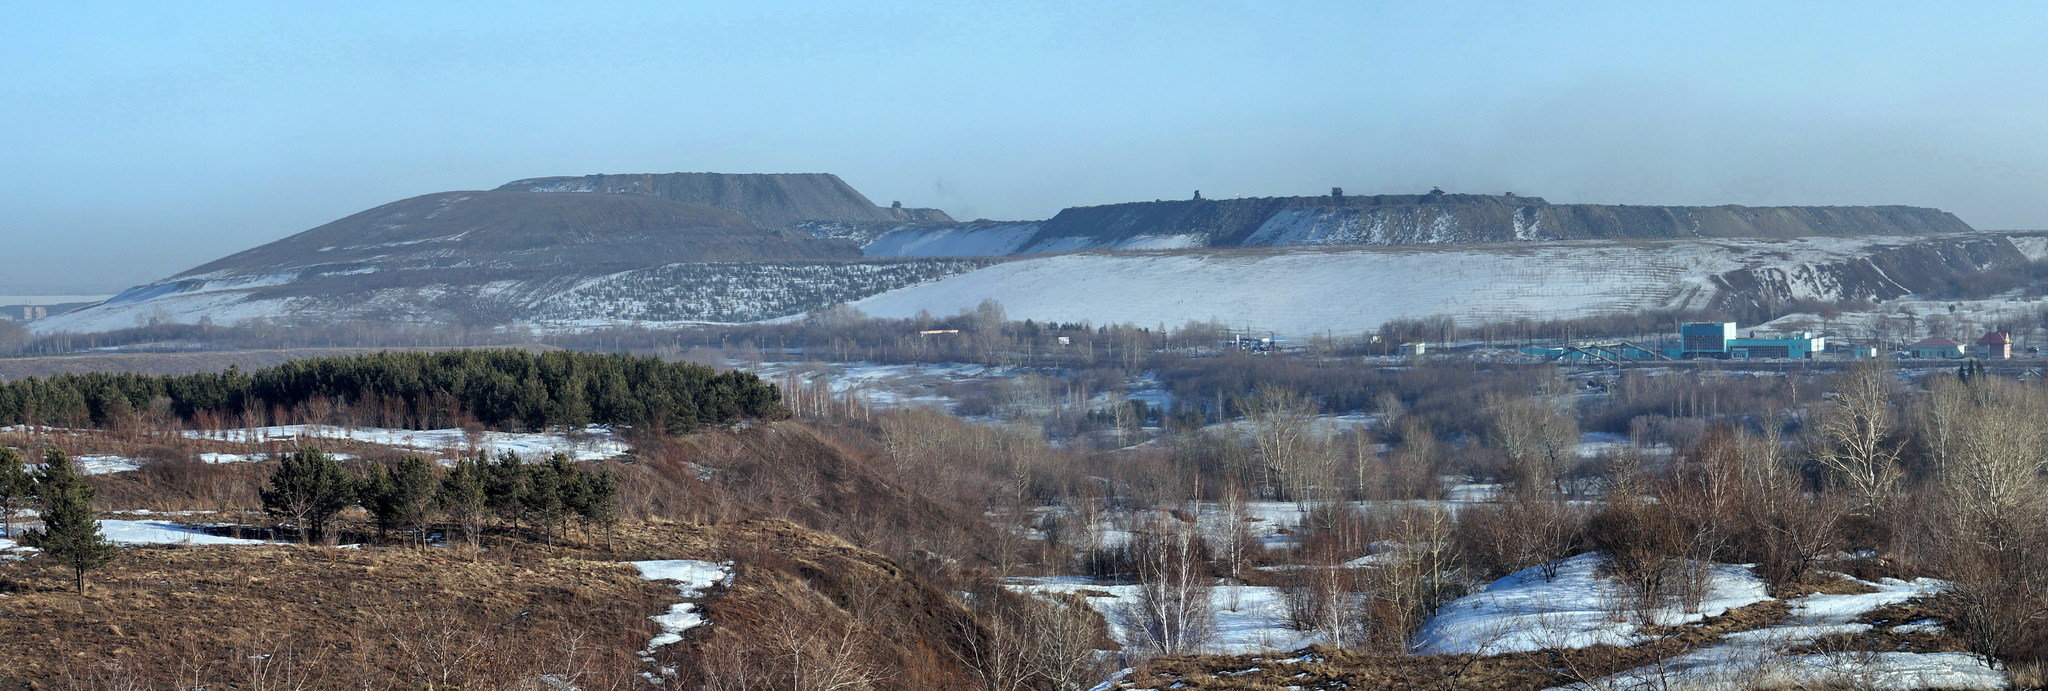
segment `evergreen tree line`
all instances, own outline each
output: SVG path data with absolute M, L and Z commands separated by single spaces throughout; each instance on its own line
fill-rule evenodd
M 32 472 L 15 449 L 0 447 L 0 520 L 4 520 L 8 537 L 18 539 L 23 545 L 40 549 L 44 556 L 72 570 L 75 587 L 82 593 L 85 573 L 112 562 L 116 547 L 104 537 L 94 516 L 92 501 L 97 491 L 84 481 L 63 452 L 52 448 L 47 453 L 43 467 Z M 29 506 L 38 507 L 41 527 L 19 533 L 15 530 L 14 511 Z
M 261 495 L 266 512 L 281 521 L 290 522 L 308 543 L 324 540 L 337 514 L 358 505 L 372 516 L 381 534 L 399 533 L 415 543 L 424 544 L 438 528 L 445 528 L 451 537 L 458 532 L 471 546 L 478 546 L 483 530 L 494 521 L 515 529 L 531 527 L 549 541 L 574 518 L 608 529 L 618 522 L 619 486 L 609 471 L 589 472 L 558 453 L 541 462 L 530 463 L 511 452 L 465 458 L 444 472 L 428 460 L 410 455 L 391 465 L 372 463 L 361 476 L 349 473 L 338 461 L 314 447 L 306 447 L 286 455 Z
M 451 427 L 470 421 L 500 429 L 601 424 L 687 431 L 698 426 L 780 415 L 779 392 L 751 374 L 645 357 L 556 351 L 537 354 L 515 350 L 458 350 L 437 352 L 388 352 L 348 357 L 298 360 L 248 373 L 232 368 L 224 372 L 163 376 L 122 373 L 70 374 L 0 383 L 0 423 L 111 427 L 139 415 L 173 415 L 189 423 L 200 419 L 231 420 L 249 413 L 273 415 L 325 400 L 355 411 L 370 425 Z

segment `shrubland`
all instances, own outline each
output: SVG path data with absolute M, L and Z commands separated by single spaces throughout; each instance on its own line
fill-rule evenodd
M 651 633 L 643 618 L 664 608 L 662 588 L 633 580 L 617 561 L 684 558 L 734 562 L 733 584 L 702 603 L 713 625 L 655 656 L 682 688 L 1087 688 L 1114 666 L 1137 666 L 1137 679 L 1190 679 L 1246 661 L 1202 655 L 1228 588 L 1275 588 L 1290 629 L 1321 634 L 1313 675 L 1414 687 L 1540 688 L 1619 672 L 1783 619 L 1766 606 L 1667 630 L 1640 647 L 1476 656 L 1409 656 L 1415 634 L 1440 607 L 1501 577 L 1598 551 L 1602 576 L 1630 595 L 1613 616 L 1656 624 L 1645 612 L 1698 605 L 1711 564 L 1750 564 L 1778 598 L 1844 587 L 1841 577 L 1934 576 L 1950 585 L 1916 607 L 1945 627 L 1929 639 L 2022 672 L 2048 659 L 2048 560 L 2042 559 L 2048 396 L 2039 380 L 1937 370 L 1905 378 L 1879 361 L 1761 378 L 1711 367 L 1589 376 L 1544 365 L 1468 362 L 1364 363 L 1315 354 L 1193 357 L 1126 356 L 1113 339 L 1159 332 L 1088 331 L 1109 345 L 1090 366 L 1028 385 L 1098 390 L 1149 370 L 1175 403 L 1170 409 L 1085 416 L 1117 434 L 1047 437 L 1048 425 L 971 422 L 932 408 L 886 408 L 815 385 L 755 386 L 776 398 L 686 426 L 639 423 L 631 455 L 520 477 L 524 485 L 466 503 L 442 498 L 459 473 L 491 474 L 501 458 L 438 468 L 364 445 L 334 465 L 365 491 L 334 515 L 334 534 L 366 545 L 361 552 L 323 547 L 129 548 L 81 595 L 64 592 L 36 558 L 7 566 L 7 591 L 39 621 L 86 601 L 86 629 L 67 628 L 18 654 L 48 657 L 103 625 L 141 627 L 127 603 L 161 607 L 179 583 L 236 600 L 193 600 L 174 629 L 92 648 L 98 668 L 40 663 L 27 678 L 112 687 L 146 655 L 188 655 L 199 679 L 332 678 L 344 659 L 359 680 L 427 684 L 420 657 L 461 632 L 497 629 L 512 609 L 465 599 L 500 586 L 530 622 L 491 636 L 466 662 L 435 663 L 466 687 L 514 687 L 553 674 L 580 674 L 578 688 L 626 688 L 651 669 L 630 653 Z M 76 417 L 99 431 L 16 431 L 9 444 L 80 451 L 95 444 L 166 459 L 133 472 L 89 477 L 102 509 L 198 510 L 290 538 L 301 516 L 258 516 L 296 449 L 259 463 L 212 467 L 188 459 L 225 443 L 175 433 L 192 422 L 175 403 L 145 406 L 160 413 Z M 376 640 L 316 636 L 337 658 L 231 642 L 232 615 L 284 601 L 278 626 L 330 620 L 385 634 Z M 383 418 L 381 400 L 337 386 L 262 421 L 418 422 L 414 408 Z M 1136 592 L 1105 619 L 1082 593 L 1058 598 L 1020 592 L 1021 579 L 1056 576 Z M 576 419 L 479 414 L 490 397 L 444 400 L 471 426 L 538 427 Z M 605 478 L 615 492 L 605 519 L 562 499 L 563 478 Z M 540 358 L 532 357 L 546 411 L 564 408 Z M 384 573 L 408 573 L 384 594 L 345 584 L 378 582 Z M 242 651 L 295 661 L 288 666 L 242 665 Z M 497 663 L 518 647 L 568 653 Z M 265 577 L 245 584 L 203 574 L 240 569 Z M 427 593 L 418 573 L 469 585 Z M 241 641 L 274 641 L 278 631 L 245 625 Z M 963 327 L 963 347 L 1006 358 Z M 1588 431 L 1610 441 L 1589 453 Z M 526 458 L 526 469 L 568 462 Z M 406 493 L 426 477 L 438 490 Z M 1110 622 L 1132 636 L 1110 641 Z

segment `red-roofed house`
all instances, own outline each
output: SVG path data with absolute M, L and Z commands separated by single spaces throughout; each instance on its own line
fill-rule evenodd
M 1914 358 L 1925 359 L 1960 359 L 1965 357 L 1965 343 L 1945 338 L 1933 337 L 1911 344 L 1907 348 Z
M 1976 341 L 1972 355 L 1987 359 L 2008 359 L 2012 357 L 2012 349 L 2013 341 L 2007 333 L 2000 331 L 1987 334 Z

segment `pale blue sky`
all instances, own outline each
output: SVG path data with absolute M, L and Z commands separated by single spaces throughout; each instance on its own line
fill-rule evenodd
M 361 3 L 9 3 L 0 45 L 0 292 L 108 291 L 155 278 L 397 198 L 545 175 L 680 171 L 836 172 L 877 201 L 939 207 L 961 218 L 1043 219 L 1064 206 L 1184 196 L 1198 187 L 1209 197 L 1427 191 L 1518 192 L 1560 202 L 1667 204 L 1906 204 L 1944 207 L 1980 228 L 2048 228 L 2048 11 L 2036 3 L 1452 3 L 1402 2 L 777 3 L 399 3 L 359 10 Z

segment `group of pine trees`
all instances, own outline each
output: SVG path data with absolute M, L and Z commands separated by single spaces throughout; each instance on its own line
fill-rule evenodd
M 0 446 L 0 509 L 9 538 L 16 538 L 14 511 L 29 505 L 38 506 L 41 527 L 18 534 L 20 544 L 42 550 L 42 555 L 73 570 L 75 588 L 83 592 L 85 573 L 109 563 L 115 556 L 114 546 L 104 537 L 94 516 L 91 502 L 97 491 L 84 481 L 63 452 L 53 449 L 48 451 L 42 468 L 31 473 L 18 451 Z
M 751 374 L 647 357 L 555 351 L 537 354 L 516 350 L 458 350 L 437 352 L 387 352 L 357 356 L 298 360 L 248 373 L 232 368 L 224 372 L 163 376 L 122 373 L 70 374 L 0 383 L 0 424 L 53 424 L 106 427 L 144 413 L 173 415 L 188 422 L 204 417 L 220 420 L 292 410 L 318 400 L 354 409 L 369 424 L 393 427 L 417 426 L 452 427 L 471 420 L 491 428 L 502 429 L 598 424 L 686 431 L 698 426 L 780 415 L 778 391 Z
M 372 463 L 362 475 L 351 474 L 332 457 L 312 446 L 286 455 L 261 496 L 266 513 L 295 527 L 306 542 L 324 541 L 336 516 L 353 505 L 368 511 L 382 534 L 400 533 L 415 543 L 425 543 L 439 527 L 460 535 L 472 546 L 477 546 L 487 525 L 495 519 L 513 529 L 532 528 L 549 541 L 572 517 L 607 529 L 618 521 L 619 486 L 609 471 L 588 471 L 559 453 L 542 462 L 530 463 L 513 453 L 465 458 L 444 473 L 426 459 L 410 455 L 391 465 Z

